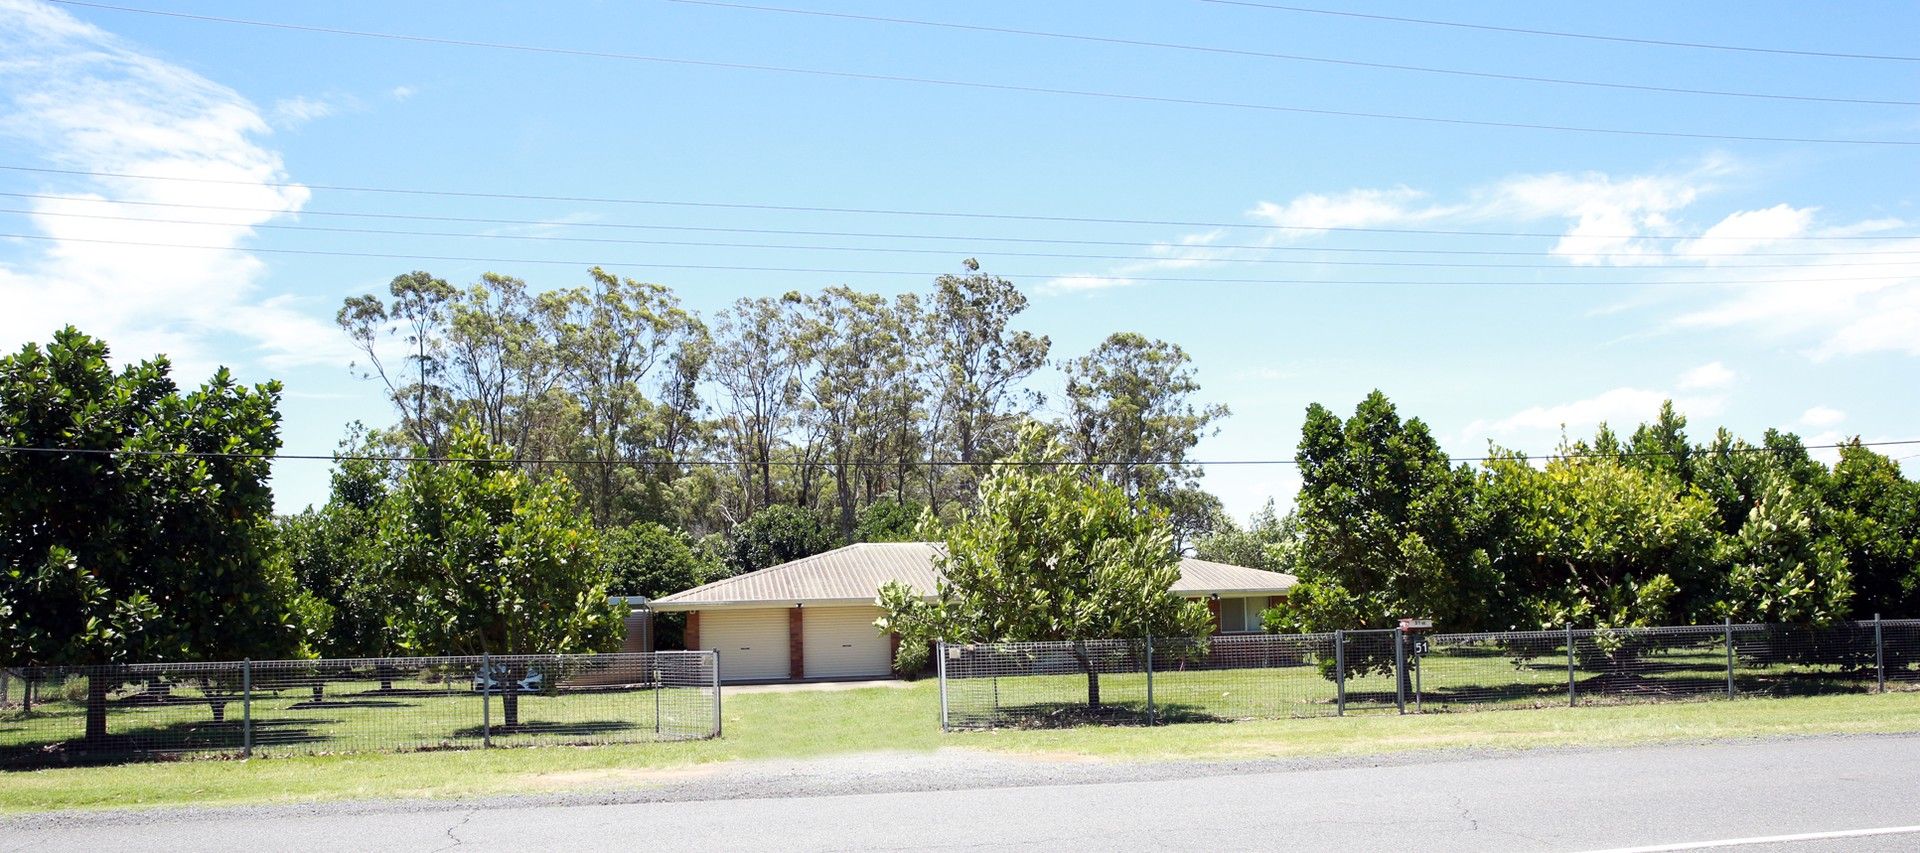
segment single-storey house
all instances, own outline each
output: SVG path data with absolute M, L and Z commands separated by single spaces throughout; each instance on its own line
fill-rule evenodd
M 686 612 L 686 648 L 718 651 L 723 679 L 728 682 L 889 677 L 899 639 L 880 634 L 873 624 L 882 614 L 876 603 L 878 589 L 895 580 L 930 598 L 936 591 L 935 559 L 943 546 L 934 542 L 856 544 L 700 586 L 648 602 L 655 612 Z M 1216 633 L 1259 632 L 1261 612 L 1277 603 L 1297 581 L 1290 575 L 1196 559 L 1181 559 L 1181 576 L 1171 589 L 1176 594 L 1206 602 L 1214 615 Z

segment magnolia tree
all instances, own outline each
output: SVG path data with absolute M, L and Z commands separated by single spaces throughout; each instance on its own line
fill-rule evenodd
M 564 479 L 535 479 L 511 463 L 509 450 L 492 443 L 471 427 L 456 428 L 447 443 L 450 461 L 409 465 L 382 509 L 379 537 L 388 575 L 411 593 L 402 605 L 407 647 L 426 654 L 558 654 L 605 651 L 618 643 L 623 620 L 607 600 L 610 575 L 597 556 L 597 541 L 589 519 L 575 510 L 577 498 Z M 502 694 L 505 726 L 518 726 L 518 695 L 511 683 Z M 523 678 L 525 666 L 510 666 L 504 671 L 510 683 Z
M 0 360 L 0 444 L 40 450 L 0 454 L 0 658 L 12 664 L 96 665 L 135 661 L 231 660 L 300 654 L 317 604 L 299 590 L 272 546 L 269 459 L 278 448 L 278 384 L 241 386 L 223 368 L 197 390 L 180 392 L 164 357 L 112 369 L 106 344 L 68 326 L 45 347 L 30 344 Z M 105 738 L 111 677 L 89 678 L 84 729 L 89 740 Z M 219 719 L 232 685 L 209 680 L 203 691 Z
M 927 642 L 1069 641 L 1087 677 L 1089 707 L 1101 705 L 1099 677 L 1087 650 L 1088 640 L 1151 635 L 1203 638 L 1211 631 L 1211 617 L 1202 603 L 1186 601 L 1169 591 L 1180 575 L 1171 530 L 1163 514 L 1130 501 L 1118 486 L 1060 466 L 1066 451 L 1031 428 L 1021 435 L 1018 450 L 980 485 L 978 505 L 945 530 L 945 553 L 935 561 L 941 580 L 931 602 L 897 581 L 883 587 L 878 598 L 886 613 L 877 625 L 901 635 L 903 647 L 924 647 Z

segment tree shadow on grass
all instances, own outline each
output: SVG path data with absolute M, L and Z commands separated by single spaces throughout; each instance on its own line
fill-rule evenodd
M 1144 702 L 1121 702 L 1092 707 L 1084 703 L 1049 702 L 1014 706 L 1002 706 L 981 717 L 980 722 L 990 726 L 1020 729 L 1061 729 L 1089 725 L 1123 726 L 1174 723 L 1227 722 L 1229 718 L 1220 716 L 1195 705 L 1175 703 L 1157 703 L 1151 717 Z
M 511 727 L 502 723 L 494 723 L 489 727 L 493 737 L 513 736 L 594 736 L 641 729 L 638 722 L 615 720 L 573 721 L 562 722 L 531 720 L 522 720 Z M 483 737 L 488 730 L 476 725 L 453 731 L 455 738 L 474 739 Z
M 188 721 L 114 731 L 109 718 L 109 735 L 96 741 L 75 738 L 0 745 L 0 767 L 10 771 L 57 766 L 112 764 L 144 760 L 161 760 L 191 752 L 239 752 L 244 748 L 246 736 L 240 720 L 210 721 Z M 254 745 L 322 743 L 329 739 L 312 731 L 314 725 L 325 720 L 255 720 L 252 725 Z
M 359 708 L 396 708 L 415 707 L 415 703 L 388 700 L 349 698 L 343 699 L 325 699 L 318 701 L 308 700 L 294 703 L 287 706 L 287 710 L 317 710 Z

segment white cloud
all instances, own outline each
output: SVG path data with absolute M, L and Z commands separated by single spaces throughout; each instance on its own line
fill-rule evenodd
M 1685 390 L 1718 388 L 1729 384 L 1736 378 L 1736 374 L 1719 361 L 1714 361 L 1686 371 L 1679 379 L 1678 388 Z
M 272 107 L 276 125 L 285 128 L 297 127 L 311 121 L 337 114 L 340 108 L 331 101 L 303 96 L 278 100 Z
M 1801 423 L 1808 426 L 1819 428 L 1824 428 L 1836 426 L 1847 418 L 1843 411 L 1824 406 L 1817 405 L 1805 411 L 1800 419 Z
M 1775 244 L 1783 240 L 1806 235 L 1816 212 L 1815 208 L 1796 208 L 1786 204 L 1779 204 L 1766 209 L 1735 212 L 1709 228 L 1698 237 L 1681 245 L 1678 251 L 1684 255 L 1712 260 L 1717 256 L 1745 253 Z
M 0 347 L 44 338 L 67 322 L 110 341 L 119 357 L 136 358 L 163 351 L 173 356 L 184 377 L 210 368 L 235 340 L 268 365 L 341 362 L 345 346 L 335 328 L 283 298 L 267 298 L 257 293 L 266 265 L 243 249 L 257 225 L 300 210 L 310 195 L 304 187 L 289 185 L 280 156 L 258 142 L 271 131 L 260 111 L 236 92 L 177 66 L 143 55 L 124 41 L 49 6 L 17 0 L 0 0 L 0 134 L 37 151 L 48 165 L 92 174 L 88 179 L 64 179 L 41 190 L 57 197 L 37 200 L 31 221 L 47 245 L 22 243 L 11 264 L 0 265 Z M 162 204 L 218 205 L 241 210 L 216 217 L 174 216 Z M 219 225 L 154 222 L 166 218 L 219 219 Z M 139 180 L 109 177 L 110 172 L 196 180 Z M 70 214 L 125 217 L 98 220 Z
M 1353 189 L 1334 195 L 1311 193 L 1302 194 L 1283 204 L 1262 201 L 1247 213 L 1251 218 L 1287 229 L 1286 233 L 1294 237 L 1334 228 L 1362 228 L 1430 221 L 1458 213 L 1458 209 L 1421 204 L 1425 194 L 1403 186 L 1389 189 Z
M 1499 183 L 1481 203 L 1484 214 L 1501 214 L 1525 220 L 1572 219 L 1573 223 L 1550 252 L 1577 264 L 1641 264 L 1665 259 L 1665 240 L 1636 239 L 1627 235 L 1671 235 L 1677 230 L 1670 216 L 1695 201 L 1706 189 L 1701 171 L 1615 179 L 1602 173 L 1553 173 L 1518 177 Z
M 1564 431 L 1567 436 L 1576 439 L 1592 434 L 1600 424 L 1607 423 L 1623 433 L 1656 418 L 1663 403 L 1672 399 L 1677 411 L 1689 417 L 1713 417 L 1725 409 L 1725 396 L 1712 395 L 1682 399 L 1666 391 L 1623 386 L 1583 399 L 1557 404 L 1531 406 L 1502 419 L 1472 421 L 1461 432 L 1463 445 L 1473 446 L 1489 437 L 1510 439 L 1517 436 L 1532 441 L 1547 439 Z M 1535 454 L 1545 452 L 1539 447 L 1524 447 Z
M 400 85 L 390 89 L 389 96 L 396 101 L 406 101 L 419 92 L 417 87 L 409 85 Z

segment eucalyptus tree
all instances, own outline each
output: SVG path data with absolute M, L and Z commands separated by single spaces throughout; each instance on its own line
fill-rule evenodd
M 871 464 L 884 448 L 884 438 L 891 432 L 890 417 L 898 417 L 899 399 L 904 397 L 910 410 L 913 393 L 908 368 L 908 331 L 901 315 L 918 304 L 907 298 L 897 305 L 878 295 L 836 285 L 807 300 L 797 331 L 795 346 L 808 369 L 803 381 L 806 420 L 820 434 L 833 479 L 838 529 L 842 540 L 852 537 L 859 500 L 859 468 Z
M 720 440 L 729 445 L 741 479 L 743 502 L 737 517 L 744 519 L 757 509 L 775 504 L 779 497 L 773 462 L 793 419 L 800 400 L 800 358 L 793 345 L 794 312 L 802 298 L 795 292 L 780 298 L 743 298 L 721 313 L 710 364 L 712 377 L 721 390 L 718 398 Z
M 925 317 L 926 363 L 931 399 L 925 418 L 928 454 L 947 452 L 963 464 L 950 473 L 960 494 L 971 495 L 978 481 L 974 464 L 995 458 L 1010 445 L 1018 415 L 1030 413 L 1042 403 L 1041 395 L 1022 384 L 1046 364 L 1051 344 L 1049 337 L 1011 328 L 1012 321 L 1028 307 L 1028 300 L 1011 280 L 978 272 L 966 276 L 944 275 L 936 279 Z M 940 468 L 927 468 L 928 500 L 937 511 L 943 493 Z
M 1183 543 L 1210 519 L 1212 508 L 1205 497 L 1194 494 L 1203 471 L 1186 463 L 1188 452 L 1230 411 L 1223 404 L 1197 405 L 1192 398 L 1200 389 L 1188 354 L 1177 345 L 1125 332 L 1112 334 L 1088 354 L 1064 363 L 1066 412 L 1058 427 L 1073 459 L 1086 465 L 1088 471 L 1119 485 L 1127 495 L 1160 507 L 1176 519 L 1178 540 Z
M 336 321 L 365 359 L 351 366 L 363 378 L 380 380 L 401 418 L 401 431 L 430 452 L 438 452 L 450 423 L 448 409 L 450 393 L 445 384 L 449 368 L 448 328 L 452 304 L 461 292 L 443 280 L 421 270 L 394 277 L 388 287 L 388 301 L 372 293 L 346 299 L 336 314 Z
M 654 371 L 664 364 L 670 365 L 665 382 L 671 389 L 682 385 L 684 364 L 675 361 L 685 340 L 706 334 L 704 326 L 685 310 L 667 287 L 612 275 L 597 267 L 590 270 L 591 284 L 563 292 L 556 333 L 565 386 L 581 408 L 580 460 L 592 464 L 574 465 L 569 472 L 582 493 L 596 524 L 603 527 L 616 522 L 622 512 L 630 512 L 639 492 L 649 486 L 652 468 L 665 459 L 649 428 L 663 419 L 675 420 L 680 413 L 663 413 L 648 394 L 663 380 Z

